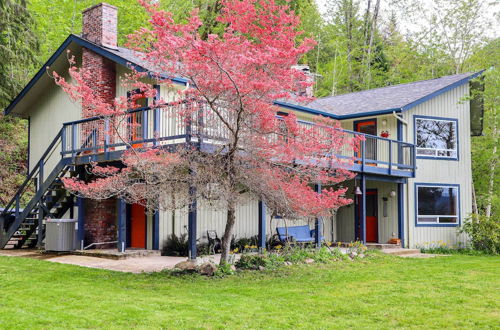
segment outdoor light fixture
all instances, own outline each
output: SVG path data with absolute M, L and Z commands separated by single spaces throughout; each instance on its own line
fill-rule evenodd
M 392 190 L 389 195 L 390 195 L 391 198 L 394 198 L 396 196 L 396 192 L 393 190 Z
M 382 122 L 382 126 L 386 126 L 387 124 L 387 119 L 383 119 Z
M 355 190 L 355 195 L 362 195 L 362 194 L 361 190 L 359 186 L 357 186 Z

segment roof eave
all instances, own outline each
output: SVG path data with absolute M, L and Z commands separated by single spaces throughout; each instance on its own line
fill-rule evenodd
M 444 93 L 464 84 L 477 77 L 482 74 L 485 70 L 482 70 L 475 73 L 474 73 L 467 77 L 453 83 L 436 91 L 425 96 L 402 107 L 401 109 L 402 111 L 406 111 L 420 104 L 436 97 Z
M 137 64 L 131 62 L 123 58 L 76 35 L 70 34 L 65 40 L 35 75 L 21 91 L 4 110 L 4 115 L 9 115 L 16 106 L 46 72 L 46 68 L 52 65 L 73 41 L 83 47 L 87 48 L 104 57 L 114 62 L 127 67 L 131 67 L 140 72 L 148 72 L 148 70 Z M 188 80 L 184 78 L 174 77 L 170 77 L 166 75 L 161 75 L 161 79 L 168 79 L 177 84 L 187 85 Z M 155 75 L 152 72 L 151 76 Z

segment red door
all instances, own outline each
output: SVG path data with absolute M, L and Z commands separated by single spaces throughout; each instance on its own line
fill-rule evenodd
M 146 248 L 146 218 L 145 207 L 141 205 L 137 204 L 132 204 L 130 210 L 130 247 L 135 248 Z
M 366 190 L 366 241 L 372 243 L 378 243 L 378 222 L 377 211 L 378 213 L 377 206 L 377 190 L 374 189 Z
M 377 189 L 367 189 L 366 192 L 366 243 L 378 243 L 378 215 L 377 202 Z M 356 220 L 357 226 L 355 236 L 356 238 L 361 240 L 362 225 L 361 216 L 360 217 L 361 211 L 361 200 L 360 202 L 361 196 L 356 199 L 357 221 Z
M 377 125 L 376 120 L 372 120 L 360 121 L 354 123 L 354 131 L 366 134 L 377 136 Z M 365 141 L 365 158 L 368 160 L 377 160 L 376 156 L 377 152 L 376 153 L 377 145 L 377 139 L 367 137 Z M 361 157 L 361 155 L 356 155 L 356 157 Z

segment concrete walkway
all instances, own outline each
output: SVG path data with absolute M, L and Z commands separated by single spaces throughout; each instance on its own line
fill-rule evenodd
M 57 254 L 41 253 L 37 250 L 0 250 L 0 256 L 12 256 L 46 260 L 47 261 L 75 265 L 92 268 L 104 269 L 116 271 L 136 273 L 149 272 L 157 272 L 166 269 L 170 269 L 180 262 L 188 259 L 185 257 L 172 257 L 153 255 L 155 256 L 145 256 L 134 258 L 118 259 L 120 260 L 105 258 L 88 256 L 65 254 Z M 213 255 L 212 259 L 216 262 L 221 258 Z

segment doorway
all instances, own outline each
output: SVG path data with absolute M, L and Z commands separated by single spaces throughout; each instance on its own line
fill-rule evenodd
M 354 124 L 354 131 L 375 136 L 377 136 L 377 123 L 376 119 L 369 119 L 371 120 L 355 121 Z M 365 159 L 370 160 L 377 160 L 377 139 L 373 138 L 367 138 L 365 142 Z M 360 157 L 359 155 L 355 157 Z
M 145 209 L 144 205 L 136 204 L 130 205 L 130 211 L 129 222 L 126 227 L 129 228 L 129 247 L 134 248 L 139 248 L 146 249 L 147 235 L 147 221 Z
M 378 243 L 378 194 L 377 189 L 366 189 L 366 243 Z M 361 223 L 362 225 L 361 216 L 361 209 L 360 211 L 361 204 L 360 200 L 361 196 L 356 199 L 356 231 L 355 235 L 359 241 L 361 238 Z

